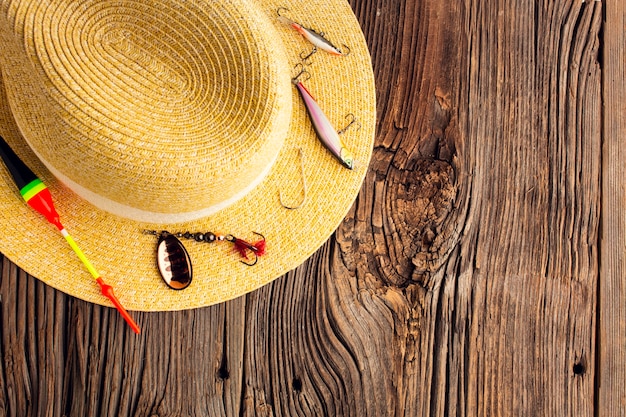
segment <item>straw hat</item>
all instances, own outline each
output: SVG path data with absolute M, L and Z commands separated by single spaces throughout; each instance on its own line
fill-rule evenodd
M 64 225 L 128 310 L 156 311 L 195 308 L 225 301 L 252 291 L 299 265 L 327 240 L 345 216 L 358 194 L 372 150 L 375 125 L 375 93 L 370 57 L 361 31 L 348 3 L 342 0 L 224 0 L 205 2 L 185 2 L 173 0 L 50 0 L 0 1 L 0 134 L 24 162 L 48 185 Z M 7 171 L 0 167 L 0 251 L 33 276 L 66 293 L 94 303 L 110 305 L 88 272 L 53 226 L 25 204 Z M 305 39 L 278 20 L 276 11 L 284 6 L 281 14 L 323 33 L 335 44 L 350 46 L 350 55 L 338 57 L 318 51 L 307 68 L 312 77 L 305 83 L 337 130 L 345 124 L 345 115 L 352 112 L 358 119 L 362 128 L 349 130 L 342 138 L 362 166 L 354 170 L 345 169 L 320 143 L 291 79 L 301 54 L 312 49 Z M 156 238 L 143 230 L 167 230 L 173 232 L 224 232 L 251 241 L 255 231 L 266 236 L 266 252 L 253 267 L 242 264 L 230 245 L 182 240 L 193 263 L 193 283 L 183 291 L 170 290 L 161 279 L 155 261 Z M 295 204 L 303 197 L 302 171 L 308 194 L 302 207 L 290 211 L 280 204 L 279 191 L 285 201 Z

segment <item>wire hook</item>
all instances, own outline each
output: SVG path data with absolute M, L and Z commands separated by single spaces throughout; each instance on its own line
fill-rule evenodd
M 344 117 L 349 120 L 349 123 L 343 128 L 337 132 L 340 135 L 344 133 L 354 124 L 356 125 L 358 131 L 361 127 L 361 125 L 358 121 L 353 113 L 349 113 Z
M 248 250 L 252 252 L 255 257 L 254 261 L 250 263 L 240 260 L 240 262 L 248 266 L 254 266 L 258 261 L 258 257 L 264 253 L 265 249 L 265 236 L 260 233 L 252 231 L 254 234 L 261 237 L 262 240 L 253 244 L 237 238 L 230 234 L 225 236 L 224 240 L 231 242 L 235 245 L 235 249 L 244 257 L 247 259 L 245 251 Z
M 255 257 L 254 262 L 250 263 L 241 260 L 239 261 L 248 266 L 253 266 L 257 264 L 259 255 L 259 250 L 258 246 L 258 242 L 254 245 L 246 245 L 249 250 L 253 253 Z M 256 232 L 253 231 L 252 233 L 262 238 L 263 246 L 264 248 L 266 238 L 265 237 L 265 236 L 260 233 Z
M 298 150 L 300 157 L 301 179 L 302 183 L 303 197 L 301 201 L 297 205 L 293 206 L 289 206 L 285 204 L 283 200 L 282 189 L 279 189 L 279 200 L 281 205 L 285 208 L 290 210 L 294 210 L 300 208 L 305 202 L 307 198 L 307 194 L 308 190 L 306 181 L 304 163 L 304 155 L 302 150 L 299 146 Z
M 311 51 L 311 52 L 306 55 L 304 55 L 305 53 L 305 51 L 301 52 L 300 55 L 301 60 L 303 65 L 311 65 L 311 63 L 310 59 L 318 50 L 319 49 L 315 46 L 314 45 Z
M 299 66 L 300 70 L 292 79 L 292 83 L 296 84 L 303 81 L 306 81 L 311 78 L 311 77 L 310 73 L 306 70 L 304 65 L 303 63 L 299 63 L 294 66 L 294 69 L 298 69 Z M 302 77 L 307 77 L 303 80 L 301 80 Z

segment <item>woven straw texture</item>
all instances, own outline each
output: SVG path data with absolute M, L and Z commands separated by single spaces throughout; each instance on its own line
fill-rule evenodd
M 229 0 L 214 2 L 148 1 L 21 1 L 0 1 L 0 84 L 0 134 L 50 189 L 65 226 L 128 310 L 159 311 L 201 307 L 238 297 L 265 284 L 299 265 L 330 237 L 351 206 L 360 188 L 372 150 L 375 125 L 375 90 L 370 58 L 362 33 L 348 3 L 339 0 L 298 2 Z M 0 240 L 0 251 L 32 275 L 63 292 L 94 303 L 109 305 L 96 284 L 57 231 L 24 203 L 5 169 L 0 170 L 0 219 L 4 232 Z M 301 53 L 312 48 L 299 34 L 276 20 L 276 9 L 287 6 L 289 18 L 322 32 L 337 45 L 348 44 L 351 54 L 340 58 L 320 52 L 314 55 L 307 86 L 338 130 L 349 112 L 357 116 L 362 128 L 348 130 L 342 138 L 362 166 L 352 171 L 341 166 L 318 140 L 295 88 L 289 83 Z M 228 233 L 252 241 L 256 230 L 267 238 L 267 252 L 253 268 L 243 265 L 229 244 L 182 240 L 193 261 L 194 281 L 185 291 L 170 291 L 160 278 L 155 262 L 156 237 L 142 233 L 143 229 Z M 306 204 L 294 211 L 280 206 L 279 189 L 287 202 L 296 202 L 302 197 L 301 161 L 308 187 Z

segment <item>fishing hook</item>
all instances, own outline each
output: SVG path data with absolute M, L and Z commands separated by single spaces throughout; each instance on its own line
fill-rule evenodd
M 299 63 L 294 66 L 294 69 L 301 68 L 299 72 L 292 79 L 292 81 L 295 85 L 299 82 L 306 81 L 310 79 L 311 78 L 311 74 L 306 70 L 304 65 L 303 63 Z M 300 78 L 305 77 L 304 80 Z
M 304 55 L 305 53 L 305 51 L 301 52 L 300 55 L 301 60 L 303 65 L 311 65 L 311 61 L 309 60 L 318 50 L 319 49 L 315 46 L 314 45 L 311 51 L 311 52 L 306 55 Z
M 294 210 L 299 208 L 306 202 L 308 190 L 306 181 L 304 163 L 304 157 L 302 148 L 298 148 L 299 153 L 300 157 L 301 179 L 303 188 L 303 197 L 300 203 L 294 206 L 290 206 L 286 205 L 283 201 L 282 189 L 279 189 L 279 200 L 281 205 L 285 208 L 290 210 Z
M 229 241 L 235 244 L 236 247 L 240 247 L 236 249 L 241 252 L 241 247 L 249 250 L 254 254 L 255 258 L 254 262 L 250 263 L 240 260 L 240 262 L 248 266 L 254 266 L 258 261 L 258 256 L 263 253 L 265 245 L 265 236 L 260 233 L 252 231 L 253 234 L 260 236 L 262 240 L 253 244 L 247 242 L 240 239 L 236 238 L 232 235 L 225 236 L 225 240 Z M 262 248 L 261 250 L 260 243 Z
M 354 124 L 356 125 L 357 130 L 360 130 L 361 126 L 360 122 L 358 122 L 358 121 L 353 113 L 349 113 L 344 117 L 349 120 L 349 123 L 343 128 L 337 132 L 340 135 L 344 133 Z
M 282 6 L 280 7 L 276 10 L 277 15 L 280 17 L 285 17 L 281 14 L 281 10 L 282 12 L 283 10 L 289 12 L 289 9 L 285 7 Z

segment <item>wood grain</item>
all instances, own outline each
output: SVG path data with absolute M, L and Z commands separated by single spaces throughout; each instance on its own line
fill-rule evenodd
M 351 4 L 363 28 L 372 55 L 377 87 L 377 136 L 373 158 L 360 194 L 338 231 L 303 265 L 259 290 L 231 302 L 191 311 L 135 314 L 144 333 L 134 337 L 114 310 L 76 300 L 48 287 L 3 260 L 0 287 L 0 355 L 0 416 L 445 416 L 567 416 L 624 415 L 625 322 L 624 291 L 624 72 L 624 6 L 615 2 L 464 0 L 459 2 L 352 0 Z
M 626 43 L 626 5 L 621 1 L 608 1 L 606 5 L 604 29 L 603 67 L 604 71 L 603 96 L 604 100 L 602 196 L 601 255 L 600 279 L 598 376 L 598 407 L 600 416 L 626 416 L 626 216 L 626 61 L 624 50 Z

